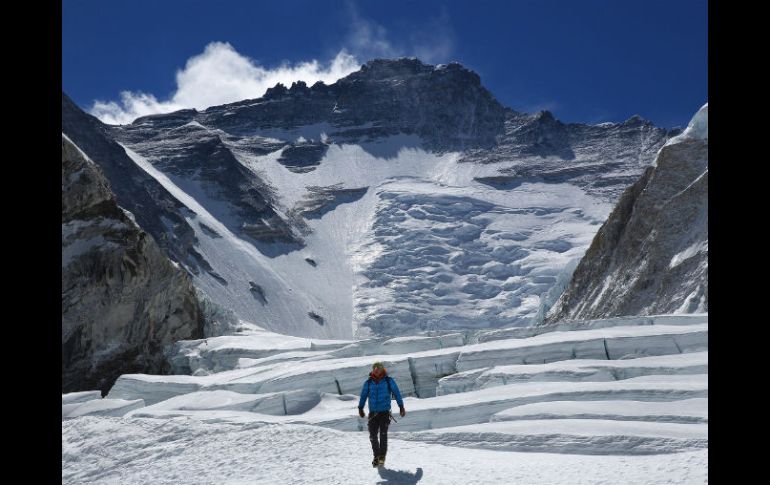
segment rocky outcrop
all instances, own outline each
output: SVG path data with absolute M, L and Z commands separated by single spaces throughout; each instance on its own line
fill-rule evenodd
M 707 103 L 695 116 L 684 133 L 668 141 L 658 154 L 655 165 L 647 168 L 640 180 L 624 192 L 618 204 L 600 230 L 574 272 L 570 285 L 547 314 L 545 324 L 563 320 L 607 318 L 612 316 L 708 312 L 708 107 Z
M 361 198 L 367 191 L 368 187 L 346 189 L 342 187 L 342 183 L 326 187 L 312 186 L 307 187 L 307 193 L 303 199 L 290 211 L 291 215 L 308 219 L 317 219 L 341 204 L 353 202 Z
M 547 111 L 529 114 L 506 109 L 505 128 L 494 147 L 469 149 L 460 161 L 481 164 L 492 164 L 516 160 L 516 164 L 499 170 L 498 175 L 491 177 L 478 177 L 478 181 L 502 190 L 508 190 L 527 182 L 568 183 L 578 186 L 593 196 L 615 203 L 624 189 L 636 181 L 645 167 L 653 161 L 657 152 L 669 138 L 680 133 L 677 129 L 669 130 L 655 126 L 635 115 L 622 123 L 604 123 L 597 125 L 574 123 L 564 124 Z
M 64 134 L 62 140 L 62 393 L 95 388 L 107 392 L 119 375 L 138 372 L 155 374 L 164 372 L 164 346 L 178 340 L 203 337 L 203 320 L 189 275 L 167 258 L 152 237 L 138 227 L 132 214 L 120 208 L 102 171 Z

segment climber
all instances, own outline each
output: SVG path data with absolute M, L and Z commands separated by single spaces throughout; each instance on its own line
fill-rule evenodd
M 360 417 L 365 417 L 364 406 L 368 396 L 369 413 L 368 426 L 374 457 L 372 467 L 384 466 L 387 449 L 387 435 L 388 427 L 392 418 L 391 411 L 391 401 L 394 396 L 400 409 L 400 416 L 405 416 L 406 412 L 400 391 L 394 379 L 387 375 L 387 371 L 381 362 L 375 362 L 367 380 L 363 384 L 358 407 Z

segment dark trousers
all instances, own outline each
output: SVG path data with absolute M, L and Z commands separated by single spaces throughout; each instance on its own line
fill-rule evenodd
M 390 423 L 390 413 L 386 411 L 384 412 L 370 413 L 368 421 L 368 428 L 374 456 L 386 455 L 387 451 L 387 437 L 388 427 Z M 379 442 L 378 439 L 378 433 L 379 435 Z

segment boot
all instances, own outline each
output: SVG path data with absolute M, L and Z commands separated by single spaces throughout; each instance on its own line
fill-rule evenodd
M 379 462 L 379 460 L 377 456 L 374 456 L 372 463 L 372 466 L 376 468 L 378 466 Z
M 384 466 L 386 456 L 384 455 L 380 455 L 378 458 L 378 466 L 380 467 Z

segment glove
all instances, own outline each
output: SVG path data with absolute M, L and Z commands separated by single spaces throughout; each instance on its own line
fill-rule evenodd
M 406 412 L 404 407 L 402 406 L 400 406 L 400 416 L 403 417 L 405 416 Z
M 363 408 L 358 408 L 359 415 L 361 418 L 365 417 L 365 414 Z

